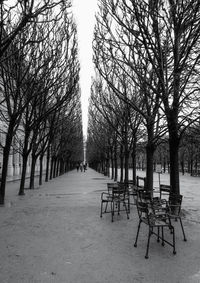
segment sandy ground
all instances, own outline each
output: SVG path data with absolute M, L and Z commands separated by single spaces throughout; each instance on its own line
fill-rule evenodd
M 100 193 L 106 189 L 108 178 L 89 169 L 84 173 L 73 171 L 42 185 L 39 189 L 32 191 L 26 191 L 26 195 L 22 197 L 17 196 L 19 182 L 9 183 L 6 192 L 6 202 L 4 207 L 0 207 L 0 248 L 1 252 L 0 263 L 0 283 L 34 283 L 38 282 L 73 283 L 136 283 L 141 282 L 158 283 L 162 282 L 179 283 L 191 283 L 200 282 L 200 210 L 199 206 L 200 200 L 200 177 L 181 176 L 181 192 L 184 196 L 183 206 L 184 220 L 184 225 L 188 241 L 184 242 L 179 222 L 174 223 L 176 230 L 176 246 L 177 254 L 173 255 L 171 246 L 166 245 L 162 247 L 152 235 L 148 260 L 144 259 L 147 237 L 147 228 L 142 225 L 137 248 L 133 246 L 137 228 L 138 218 L 135 205 L 131 207 L 130 220 L 122 212 L 120 216 L 116 215 L 112 224 L 110 214 L 104 214 L 102 220 L 100 216 Z M 168 183 L 168 174 L 162 174 L 161 183 Z M 159 177 L 155 175 L 155 183 Z M 137 172 L 142 176 L 143 172 Z

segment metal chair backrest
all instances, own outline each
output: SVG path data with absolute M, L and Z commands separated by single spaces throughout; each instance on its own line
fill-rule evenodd
M 107 183 L 107 185 L 108 193 L 112 193 L 113 188 L 118 188 L 118 183 Z
M 121 200 L 127 196 L 128 196 L 129 192 L 127 186 L 126 187 L 125 183 L 119 182 L 118 181 L 117 186 L 113 186 L 112 189 L 112 194 L 114 198 L 120 198 Z
M 144 188 L 145 190 L 146 184 L 146 178 L 145 177 L 141 177 L 137 176 L 136 179 L 136 184 L 138 188 Z M 143 183 L 141 186 L 141 181 Z
M 160 184 L 160 197 L 161 199 L 164 195 L 165 196 L 169 197 L 171 190 L 171 186 L 169 185 Z

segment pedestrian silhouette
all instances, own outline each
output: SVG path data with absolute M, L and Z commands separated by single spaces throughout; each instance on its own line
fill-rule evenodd
M 83 164 L 81 162 L 80 167 L 81 173 L 83 170 Z
M 77 173 L 79 170 L 79 165 L 80 167 L 79 163 L 77 163 L 76 167 L 77 169 Z

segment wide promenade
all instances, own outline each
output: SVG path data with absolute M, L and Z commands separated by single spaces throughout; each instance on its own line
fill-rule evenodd
M 152 235 L 148 260 L 144 259 L 147 237 L 147 227 L 141 226 L 137 249 L 133 247 L 138 221 L 136 207 L 132 205 L 129 221 L 122 211 L 121 216 L 116 215 L 112 224 L 110 214 L 104 214 L 102 220 L 100 216 L 100 193 L 106 189 L 106 183 L 111 180 L 89 168 L 85 173 L 74 170 L 44 184 L 39 188 L 32 191 L 27 190 L 25 196 L 21 197 L 17 196 L 19 182 L 8 182 L 5 207 L 0 207 L 0 249 L 1 253 L 0 262 L 0 283 L 7 283 L 110 283 L 136 283 L 140 282 L 151 283 L 169 282 L 174 283 L 189 283 L 200 282 L 200 226 L 199 209 L 197 197 L 192 202 L 193 192 L 198 189 L 192 187 L 188 178 L 184 181 L 185 191 L 187 195 L 184 200 L 183 209 L 185 216 L 183 220 L 188 242 L 183 241 L 179 223 L 174 223 L 176 230 L 176 246 L 177 254 L 173 255 L 172 248 L 167 245 L 162 247 Z

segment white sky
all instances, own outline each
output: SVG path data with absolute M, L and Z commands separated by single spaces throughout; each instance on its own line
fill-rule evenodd
M 90 96 L 91 77 L 94 73 L 93 71 L 94 69 L 92 61 L 92 49 L 93 31 L 95 20 L 94 14 L 97 9 L 97 0 L 72 0 L 73 8 L 78 30 L 79 52 L 79 58 L 81 66 L 80 78 L 81 96 L 82 107 L 83 123 L 83 133 L 85 137 L 87 135 L 88 113 L 88 100 Z

